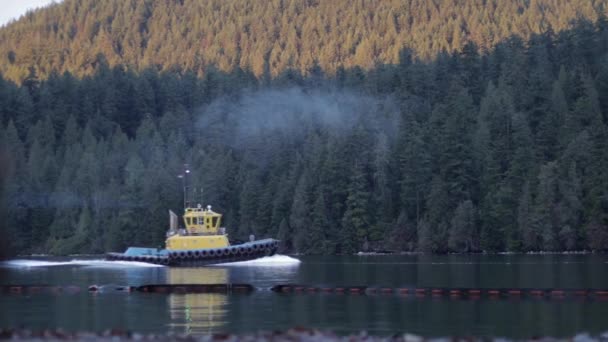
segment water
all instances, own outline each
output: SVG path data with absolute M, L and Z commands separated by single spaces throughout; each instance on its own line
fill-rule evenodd
M 154 283 L 251 283 L 259 289 L 250 295 L 194 294 L 94 293 L 89 292 L 27 295 L 8 294 L 0 295 L 0 327 L 55 328 L 101 331 L 111 328 L 124 329 L 146 333 L 164 333 L 169 332 L 199 334 L 222 332 L 244 333 L 261 330 L 277 330 L 300 326 L 332 330 L 341 333 L 356 333 L 363 330 L 376 335 L 389 335 L 406 332 L 429 336 L 501 336 L 515 338 L 542 336 L 564 337 L 583 332 L 597 334 L 608 331 L 608 302 L 576 299 L 554 300 L 513 299 L 489 300 L 420 299 L 391 295 L 364 296 L 320 294 L 276 294 L 267 289 L 277 283 L 296 283 L 320 285 L 361 285 L 399 287 L 485 287 L 608 288 L 608 255 L 515 255 L 433 256 L 407 255 L 400 256 L 297 257 L 275 256 L 264 260 L 203 268 L 173 268 L 126 262 L 111 262 L 87 258 L 13 260 L 0 266 L 0 284 L 15 284 L 75 285 L 84 289 L 93 284 L 140 285 Z

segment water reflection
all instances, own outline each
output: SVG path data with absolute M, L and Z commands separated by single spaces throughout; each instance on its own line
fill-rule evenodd
M 87 261 L 87 266 L 64 259 L 43 259 L 52 262 L 69 262 L 57 267 L 27 267 L 23 265 L 6 269 L 5 284 L 26 284 L 75 285 L 83 289 L 92 284 L 112 284 L 125 285 L 199 283 L 249 283 L 257 288 L 252 295 L 189 294 L 115 293 L 107 292 L 94 295 L 88 292 L 27 295 L 0 295 L 0 328 L 26 327 L 32 329 L 63 328 L 69 331 L 119 329 L 148 333 L 190 333 L 196 335 L 218 332 L 247 333 L 262 330 L 268 331 L 303 326 L 354 334 L 362 331 L 385 336 L 406 332 L 427 336 L 501 336 L 518 339 L 542 336 L 567 337 L 582 332 L 599 334 L 608 330 L 608 306 L 606 301 L 568 299 L 528 299 L 475 300 L 387 295 L 277 294 L 268 290 L 273 284 L 294 283 L 334 286 L 354 284 L 395 287 L 407 286 L 432 287 L 489 287 L 608 288 L 608 254 L 584 255 L 529 255 L 363 256 L 303 256 L 301 264 L 281 255 L 243 265 L 221 265 L 205 268 L 138 267 L 131 265 L 103 264 L 99 261 Z
M 197 335 L 213 333 L 218 331 L 227 324 L 227 313 L 228 299 L 227 295 L 214 293 L 199 293 L 195 294 L 170 294 L 167 299 L 169 309 L 170 317 L 169 329 L 175 332 L 193 334 Z M 172 284 L 221 284 L 229 282 L 229 274 L 227 269 L 223 268 L 167 268 L 167 283 Z

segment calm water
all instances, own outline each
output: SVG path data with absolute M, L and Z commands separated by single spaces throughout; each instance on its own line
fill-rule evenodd
M 543 335 L 561 337 L 583 332 L 595 334 L 608 331 L 608 301 L 570 300 L 482 300 L 420 299 L 395 296 L 365 296 L 316 294 L 283 295 L 264 290 L 275 284 L 288 282 L 321 285 L 350 285 L 456 287 L 519 287 L 608 288 L 608 255 L 530 255 L 426 256 L 397 256 L 300 257 L 301 263 L 286 256 L 276 256 L 264 263 L 200 268 L 145 267 L 92 260 L 82 261 L 47 259 L 48 264 L 31 261 L 15 261 L 4 264 L 0 270 L 0 284 L 39 284 L 88 286 L 92 284 L 113 284 L 140 285 L 150 283 L 251 283 L 260 288 L 251 295 L 107 293 L 91 294 L 85 291 L 73 294 L 0 295 L 0 327 L 22 327 L 35 328 L 58 327 L 70 330 L 88 330 L 101 331 L 112 327 L 144 332 L 173 332 L 199 334 L 218 332 L 245 332 L 282 329 L 298 326 L 330 329 L 340 333 L 350 333 L 365 330 L 376 335 L 389 335 L 401 332 L 409 332 L 428 336 L 467 335 L 483 336 L 528 337 Z

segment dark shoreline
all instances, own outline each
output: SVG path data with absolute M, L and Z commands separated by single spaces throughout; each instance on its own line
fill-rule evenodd
M 426 337 L 413 334 L 405 333 L 388 336 L 378 336 L 368 335 L 365 331 L 357 334 L 341 335 L 331 332 L 305 328 L 293 328 L 283 331 L 262 331 L 245 334 L 218 333 L 198 336 L 172 333 L 162 334 L 146 334 L 117 329 L 107 330 L 101 333 L 89 332 L 70 332 L 59 329 L 31 330 L 25 329 L 0 329 L 0 340 L 45 341 L 81 340 L 94 341 L 129 341 L 134 340 L 139 341 L 143 340 L 168 341 L 284 341 L 331 342 L 335 341 L 352 342 L 365 341 L 408 342 L 438 341 L 436 342 L 459 341 L 569 341 L 585 342 L 604 341 L 608 340 L 608 331 L 602 334 L 592 335 L 583 332 L 569 337 L 561 338 L 534 336 L 524 339 L 510 339 L 502 337 L 474 336 Z
M 366 252 L 360 251 L 353 254 L 333 254 L 323 255 L 311 254 L 289 253 L 277 253 L 277 255 L 282 255 L 294 257 L 311 256 L 412 256 L 416 255 L 427 256 L 443 256 L 447 255 L 468 256 L 491 255 L 601 255 L 608 254 L 608 251 L 579 250 L 581 251 L 532 251 L 524 252 L 516 251 L 494 252 L 477 252 L 457 253 L 453 252 L 447 253 L 429 253 L 413 251 L 374 251 Z M 13 260 L 19 258 L 66 258 L 71 257 L 94 258 L 105 258 L 105 254 L 80 254 L 19 254 L 6 257 L 0 261 L 4 261 Z

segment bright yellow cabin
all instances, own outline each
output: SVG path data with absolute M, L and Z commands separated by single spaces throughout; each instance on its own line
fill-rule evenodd
M 200 208 L 186 208 L 185 213 L 183 218 L 186 229 L 190 234 L 218 234 L 222 215 L 212 211 L 210 205 L 206 209 Z
M 186 229 L 177 229 L 177 217 L 171 211 L 171 225 L 166 242 L 166 250 L 191 250 L 213 248 L 221 248 L 229 246 L 229 241 L 225 233 L 224 228 L 220 227 L 222 215 L 211 210 L 211 205 L 203 209 L 200 205 L 196 208 L 186 208 L 183 219 Z

